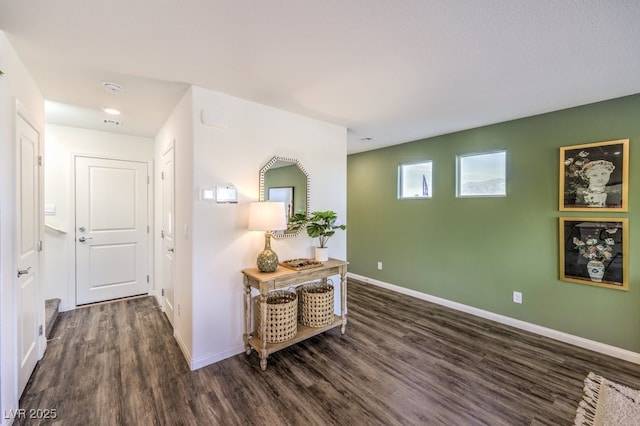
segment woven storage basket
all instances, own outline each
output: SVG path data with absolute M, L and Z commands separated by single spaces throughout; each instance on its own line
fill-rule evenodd
M 297 333 L 297 317 L 298 305 L 297 294 L 293 292 L 281 290 L 271 292 L 267 297 L 266 306 L 266 342 L 273 343 L 281 342 L 292 339 Z M 258 313 L 257 318 L 257 336 L 261 339 L 261 317 Z
M 310 327 L 322 327 L 331 324 L 334 320 L 334 286 L 328 282 L 324 283 L 321 281 L 310 283 L 299 286 L 297 290 L 299 302 L 298 315 L 298 319 L 301 324 Z

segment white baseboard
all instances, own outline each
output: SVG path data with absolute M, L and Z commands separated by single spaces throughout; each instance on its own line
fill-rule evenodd
M 188 348 L 179 332 L 174 328 L 173 336 L 182 352 L 185 359 L 190 366 L 191 366 L 192 362 L 192 357 Z M 193 368 L 190 369 L 193 370 Z
M 231 357 L 239 354 L 245 352 L 244 346 L 240 346 L 219 353 L 211 354 L 206 355 L 196 360 L 192 359 L 190 363 L 190 367 L 192 371 L 218 362 Z
M 208 354 L 197 359 L 194 359 L 191 354 L 179 333 L 174 328 L 174 337 L 178 344 L 189 366 L 191 371 L 199 369 L 239 354 L 245 351 L 244 345 L 230 349 L 219 353 L 212 354 Z
M 157 292 L 153 291 L 155 292 L 149 292 L 148 295 L 154 297 L 158 306 L 159 306 L 162 312 L 165 312 L 165 308 L 163 302 L 164 302 L 162 299 L 162 295 Z
M 359 281 L 370 284 L 413 297 L 467 313 L 537 334 L 600 353 L 637 364 L 640 364 L 640 353 L 638 353 L 566 333 L 484 310 L 427 294 L 349 272 L 347 276 Z

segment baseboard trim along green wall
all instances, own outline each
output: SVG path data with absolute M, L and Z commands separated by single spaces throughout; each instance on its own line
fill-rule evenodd
M 640 352 L 640 234 L 640 94 L 624 97 L 349 155 L 347 159 L 347 251 L 350 273 L 456 303 L 500 316 L 635 353 Z M 559 211 L 560 148 L 629 138 L 628 211 Z M 559 220 L 563 217 L 576 218 L 628 219 L 628 247 L 624 254 L 628 262 L 628 291 L 560 280 Z M 456 155 L 506 150 L 506 197 L 456 198 Z M 432 160 L 431 198 L 398 199 L 398 164 Z M 523 303 L 515 303 L 513 298 L 519 294 Z
M 584 338 L 526 322 L 509 317 L 430 295 L 388 283 L 351 273 L 348 273 L 348 277 L 361 282 L 383 288 L 412 297 L 436 304 L 513 327 L 530 332 L 576 346 L 637 364 L 640 364 L 640 353 L 630 351 Z

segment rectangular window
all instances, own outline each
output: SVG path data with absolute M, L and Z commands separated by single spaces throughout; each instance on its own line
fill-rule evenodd
M 407 163 L 400 164 L 398 170 L 398 199 L 432 198 L 432 161 L 421 161 L 423 162 Z
M 474 154 L 457 155 L 457 197 L 499 197 L 506 196 L 506 150 L 502 150 L 486 153 Z

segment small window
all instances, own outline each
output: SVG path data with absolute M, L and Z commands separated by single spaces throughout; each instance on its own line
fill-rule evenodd
M 432 161 L 425 161 L 421 162 L 400 164 L 398 170 L 398 199 L 404 199 L 427 198 L 432 198 Z
M 457 197 L 499 197 L 506 196 L 506 150 L 477 154 L 459 155 L 457 158 Z

